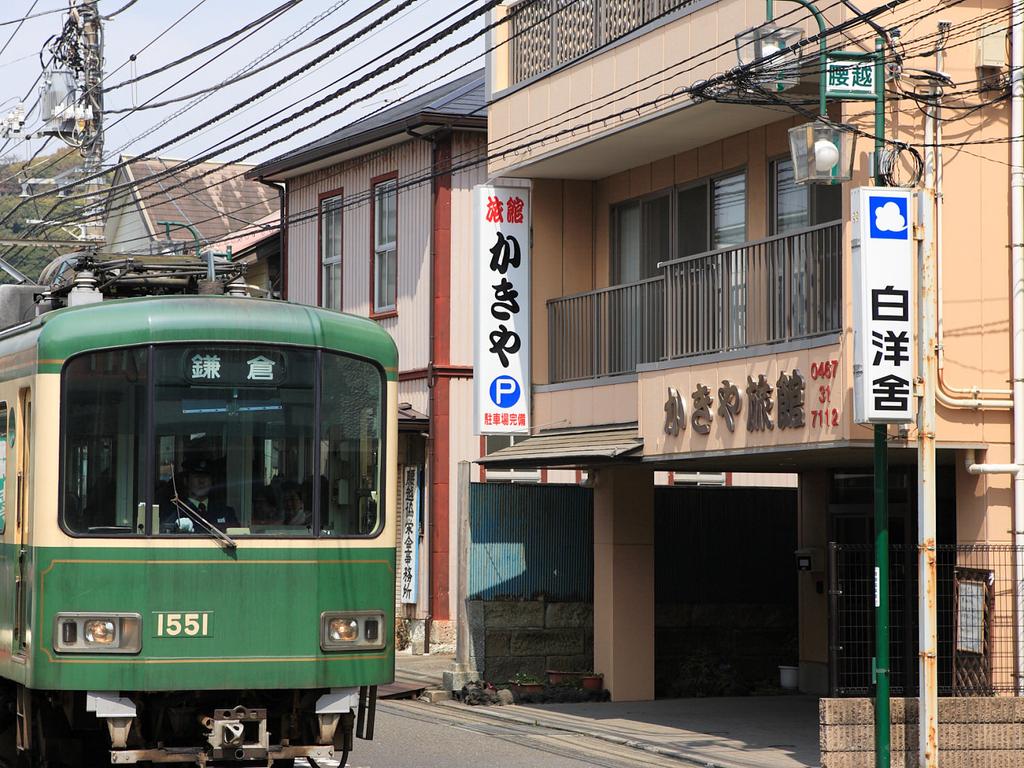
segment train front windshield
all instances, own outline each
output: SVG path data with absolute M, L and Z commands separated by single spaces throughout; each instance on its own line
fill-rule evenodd
M 62 525 L 72 535 L 208 535 L 207 524 L 233 537 L 349 537 L 374 535 L 381 527 L 383 376 L 377 367 L 367 361 L 331 352 L 296 348 L 198 343 L 87 353 L 68 361 L 63 374 L 62 461 Z

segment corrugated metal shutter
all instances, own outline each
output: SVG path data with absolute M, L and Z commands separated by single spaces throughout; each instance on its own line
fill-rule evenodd
M 470 515 L 471 537 L 469 593 L 471 599 L 533 599 L 541 595 L 552 601 L 591 601 L 593 597 L 593 495 L 591 489 L 573 486 L 473 483 L 470 490 Z

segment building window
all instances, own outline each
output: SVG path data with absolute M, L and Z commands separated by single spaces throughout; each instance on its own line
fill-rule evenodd
M 320 262 L 321 266 L 320 287 L 320 305 L 327 309 L 342 310 L 342 232 L 343 222 L 342 195 L 334 195 L 321 199 L 319 212 L 320 220 Z
M 486 478 L 487 482 L 496 481 L 534 483 L 540 482 L 541 475 L 539 470 L 498 470 L 486 469 Z M 528 437 L 527 435 L 487 435 L 485 439 L 485 455 L 489 455 L 501 449 L 506 448 Z
M 744 171 L 706 180 L 681 189 L 676 193 L 677 257 L 684 257 L 708 251 L 742 244 L 746 239 L 746 175 Z
M 374 185 L 373 225 L 374 229 L 373 273 L 373 307 L 375 315 L 396 311 L 397 291 L 397 180 L 393 178 Z
M 671 196 L 668 192 L 654 196 L 617 205 L 612 208 L 613 246 L 612 278 L 613 284 L 622 285 L 633 283 L 659 275 L 658 263 L 671 259 Z
M 803 228 L 837 220 L 842 217 L 842 185 L 813 184 L 803 185 L 795 183 L 792 160 L 788 158 L 780 158 L 770 163 L 770 220 L 773 235 L 789 233 Z
M 710 182 L 712 219 L 710 249 L 717 249 L 740 245 L 746 240 L 746 176 L 745 171 L 714 179 Z

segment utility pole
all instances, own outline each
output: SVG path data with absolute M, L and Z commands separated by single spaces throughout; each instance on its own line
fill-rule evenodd
M 85 69 L 83 98 L 91 112 L 91 127 L 83 149 L 85 175 L 89 176 L 102 168 L 104 143 L 103 120 L 103 91 L 102 87 L 104 54 L 102 19 L 99 12 L 97 0 L 85 0 L 80 5 L 82 51 Z M 100 215 L 102 184 L 98 177 L 89 183 L 90 198 L 86 208 L 85 237 L 90 240 L 102 240 L 104 225 Z M 73 9 L 76 0 L 71 0 Z

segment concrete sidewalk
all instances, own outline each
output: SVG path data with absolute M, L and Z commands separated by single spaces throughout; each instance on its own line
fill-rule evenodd
M 788 695 L 784 696 L 659 700 L 651 702 L 625 702 L 467 707 L 454 701 L 443 702 L 440 706 L 471 709 L 474 715 L 582 734 L 677 759 L 686 764 L 712 768 L 815 768 L 819 765 L 818 728 L 818 699 L 810 696 Z M 452 662 L 452 657 L 426 656 L 415 657 L 398 654 L 396 679 L 428 681 L 433 676 L 431 687 L 439 687 L 441 674 Z

